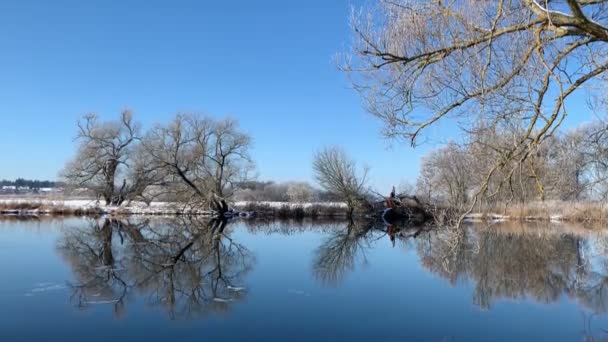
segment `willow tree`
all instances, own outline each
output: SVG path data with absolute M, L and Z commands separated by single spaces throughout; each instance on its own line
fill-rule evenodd
M 323 189 L 337 196 L 347 204 L 349 217 L 353 217 L 352 216 L 356 207 L 361 201 L 365 201 L 367 194 L 367 177 L 368 169 L 364 167 L 362 171 L 358 170 L 356 162 L 343 150 L 337 147 L 327 147 L 315 153 L 313 163 L 313 170 L 316 180 Z
M 234 191 L 242 182 L 246 181 L 253 166 L 249 153 L 252 143 L 251 137 L 241 131 L 236 121 L 229 119 L 218 120 L 208 117 L 186 114 L 179 114 L 169 124 L 157 126 L 148 133 L 143 140 L 143 145 L 149 159 L 150 165 L 164 173 L 166 182 L 176 184 L 178 192 L 185 196 L 184 201 L 206 201 L 211 193 L 221 197 L 231 197 Z
M 482 123 L 491 130 L 506 129 L 525 133 L 514 138 L 507 148 L 496 146 L 498 156 L 488 169 L 475 199 L 481 194 L 487 194 L 487 182 L 498 172 L 504 174 L 503 182 L 507 183 L 513 172 L 551 136 L 571 112 L 568 105 L 580 90 L 588 90 L 588 99 L 599 99 L 595 104 L 603 104 L 608 65 L 608 0 L 466 0 L 458 1 L 430 0 L 386 0 L 365 8 L 353 17 L 354 42 L 352 55 L 345 59 L 343 67 L 349 74 L 355 87 L 362 95 L 368 111 L 384 123 L 383 133 L 389 138 L 405 140 L 414 145 L 432 128 L 447 120 L 457 120 L 466 132 Z
M 78 132 L 76 138 L 79 144 L 76 155 L 66 166 L 62 172 L 62 177 L 70 184 L 86 187 L 94 191 L 97 196 L 103 197 L 107 205 L 112 204 L 120 205 L 125 199 L 125 192 L 128 185 L 127 179 L 123 177 L 126 173 L 133 156 L 133 149 L 139 138 L 139 126 L 133 119 L 132 111 L 123 111 L 118 120 L 100 121 L 96 114 L 88 114 L 78 121 Z

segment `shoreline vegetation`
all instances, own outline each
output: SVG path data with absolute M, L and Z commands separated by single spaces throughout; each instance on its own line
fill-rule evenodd
M 196 216 L 211 217 L 218 214 L 210 209 L 194 208 L 180 203 L 162 202 L 153 202 L 148 205 L 142 202 L 133 202 L 127 205 L 117 206 L 107 206 L 90 199 L 9 198 L 0 198 L 0 217 L 50 216 L 62 217 L 83 216 Z M 521 204 L 514 204 L 490 207 L 475 211 L 464 216 L 464 222 L 531 221 L 542 222 L 605 223 L 608 219 L 608 206 L 602 202 L 581 202 L 547 201 Z M 298 203 L 292 202 L 243 201 L 233 203 L 232 207 L 236 213 L 247 213 L 263 219 L 349 219 L 348 205 L 340 202 L 310 202 Z M 457 210 L 436 209 L 434 219 L 439 224 L 461 215 Z M 353 218 L 369 218 L 374 216 L 361 212 Z
M 106 205 L 90 199 L 30 199 L 14 198 L 4 199 L 0 198 L 0 216 L 100 216 L 104 215 L 115 216 L 135 216 L 139 215 L 150 216 L 179 216 L 183 215 L 212 217 L 218 214 L 214 210 L 197 208 L 185 204 L 166 202 L 152 202 L 148 205 L 142 202 L 133 202 L 127 205 L 118 206 Z M 232 208 L 237 213 L 255 213 L 256 216 L 266 218 L 347 218 L 347 208 L 345 204 L 336 202 L 295 203 L 289 202 L 243 202 L 234 202 Z
M 543 221 L 566 222 L 591 223 L 604 223 L 608 222 L 608 206 L 605 202 L 578 201 L 536 201 L 530 203 L 502 205 L 494 206 L 465 216 L 465 220 L 476 221 L 498 221 L 502 220 L 523 221 Z
M 601 185 L 586 176 L 597 171 L 588 164 L 604 155 L 578 148 L 570 149 L 571 138 L 555 136 L 552 146 L 575 154 L 552 153 L 554 148 L 536 151 L 530 165 L 514 165 L 513 172 L 494 171 L 489 174 L 485 171 L 494 155 L 483 161 L 477 157 L 480 151 L 486 151 L 483 145 L 450 143 L 425 157 L 416 187 L 401 184 L 398 192 L 394 185 L 389 194 L 377 191 L 369 185 L 369 167 L 360 164 L 340 146 L 325 146 L 313 154 L 312 172 L 319 190 L 305 182 L 294 182 L 280 186 L 258 181 L 253 175 L 255 164 L 249 154 L 253 138 L 241 130 L 237 121 L 193 114 L 177 114 L 173 120 L 144 131 L 129 110 L 124 110 L 118 120 L 100 121 L 96 114 L 88 114 L 78 121 L 78 147 L 75 155 L 60 174 L 66 191 L 59 202 L 5 202 L 0 208 L 0 213 L 8 215 L 191 215 L 224 218 L 256 216 L 283 219 L 315 218 L 374 219 L 389 226 L 396 225 L 418 226 L 430 223 L 436 226 L 457 226 L 466 221 L 494 221 L 505 220 L 540 221 L 604 222 L 608 216 L 601 200 Z M 482 142 L 494 137 L 506 143 L 512 140 L 509 135 L 482 130 L 473 140 Z M 562 163 L 583 156 L 595 156 L 572 172 L 564 170 Z M 591 130 L 608 127 L 600 123 L 589 126 Z M 71 200 L 74 195 L 84 197 L 86 201 Z

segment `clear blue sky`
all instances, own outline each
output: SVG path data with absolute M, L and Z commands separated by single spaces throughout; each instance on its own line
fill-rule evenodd
M 59 170 L 74 151 L 75 120 L 86 112 L 97 112 L 104 118 L 115 118 L 124 107 L 130 107 L 145 127 L 168 120 L 178 112 L 197 112 L 238 118 L 244 130 L 254 136 L 255 144 L 252 152 L 261 180 L 312 180 L 311 161 L 313 152 L 325 144 L 340 144 L 359 161 L 372 167 L 372 183 L 382 189 L 405 180 L 415 181 L 421 156 L 432 144 L 415 150 L 403 145 L 390 147 L 379 135 L 379 123 L 363 111 L 360 100 L 334 62 L 335 54 L 346 50 L 350 39 L 348 19 L 353 2 L 345 0 L 319 0 L 297 1 L 274 0 L 210 1 L 81 1 L 14 0 L 0 2 L 0 150 L 2 154 L 0 177 L 10 179 L 17 177 L 55 179 Z

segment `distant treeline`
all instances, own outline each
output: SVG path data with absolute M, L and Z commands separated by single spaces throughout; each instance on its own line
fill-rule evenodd
M 44 180 L 34 180 L 18 178 L 13 181 L 4 179 L 0 181 L 0 186 L 14 186 L 18 187 L 39 188 L 45 188 L 64 187 L 64 182 L 59 182 Z
M 327 191 L 315 188 L 307 182 L 285 182 L 281 183 L 270 181 L 248 181 L 235 184 L 238 190 L 234 194 L 235 201 L 261 201 L 284 202 L 305 202 L 318 201 L 322 202 L 333 201 L 340 201 L 340 197 Z

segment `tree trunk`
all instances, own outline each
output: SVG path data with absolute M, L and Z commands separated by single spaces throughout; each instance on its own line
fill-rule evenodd
M 103 193 L 104 198 L 106 202 L 106 205 L 111 205 L 114 197 L 115 187 L 115 178 L 116 170 L 118 166 L 118 160 L 112 159 L 106 162 L 104 173 L 105 177 L 105 187 Z

